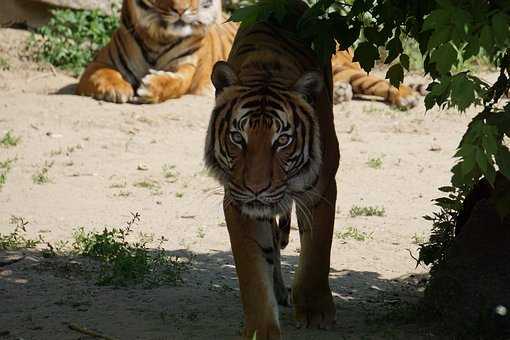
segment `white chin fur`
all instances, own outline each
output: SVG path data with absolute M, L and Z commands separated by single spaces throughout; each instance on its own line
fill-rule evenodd
M 186 37 L 192 35 L 193 31 L 191 27 L 192 26 L 187 25 L 183 27 L 172 27 L 171 29 L 167 29 L 166 32 L 169 36 Z
M 292 206 L 292 201 L 288 197 L 284 197 L 277 206 L 267 206 L 251 207 L 240 203 L 236 203 L 240 209 L 241 213 L 251 218 L 272 218 L 280 214 L 288 213 L 284 207 L 288 207 L 289 212 Z

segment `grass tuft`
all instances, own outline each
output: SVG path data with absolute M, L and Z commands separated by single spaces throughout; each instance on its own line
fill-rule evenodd
M 340 231 L 336 232 L 335 234 L 335 238 L 344 240 L 347 239 L 353 239 L 357 241 L 365 241 L 373 238 L 373 232 L 369 233 L 369 234 L 359 230 L 357 228 L 349 226 L 350 227 L 346 227 Z
M 364 207 L 355 205 L 350 209 L 349 213 L 351 217 L 366 216 L 377 216 L 381 217 L 385 215 L 385 207 L 365 206 Z
M 371 168 L 376 169 L 380 169 L 382 166 L 383 162 L 381 158 L 371 158 L 367 161 L 367 165 Z
M 26 226 L 30 223 L 22 217 L 11 215 L 10 224 L 15 226 L 14 230 L 11 233 L 5 234 L 0 233 L 0 250 L 14 250 L 30 248 L 34 248 L 43 241 L 40 235 L 38 240 L 31 239 L 26 236 Z
M 191 260 L 183 261 L 177 257 L 168 256 L 161 245 L 167 240 L 162 237 L 155 249 L 150 249 L 148 245 L 153 239 L 144 235 L 137 242 L 131 242 L 127 239 L 132 235 L 134 225 L 140 220 L 140 215 L 136 212 L 123 228 L 106 228 L 101 232 L 86 232 L 82 227 L 75 232 L 73 246 L 75 252 L 80 255 L 97 259 L 101 264 L 98 284 L 103 285 L 126 286 L 133 284 L 141 284 L 146 287 L 158 286 L 164 284 L 176 285 L 182 282 L 182 274 L 190 265 Z
M 33 35 L 28 44 L 28 50 L 35 54 L 37 60 L 47 62 L 53 65 L 70 71 L 75 75 L 80 74 L 100 49 L 110 41 L 112 34 L 119 26 L 119 15 L 117 15 L 117 8 L 113 8 L 114 15 L 108 15 L 99 10 L 84 10 L 58 9 L 52 11 L 52 17 L 48 24 L 37 30 L 38 35 Z
M 21 139 L 21 137 L 13 135 L 11 132 L 12 131 L 7 131 L 4 136 L 0 139 L 0 145 L 2 145 L 4 147 L 12 147 L 17 146 Z

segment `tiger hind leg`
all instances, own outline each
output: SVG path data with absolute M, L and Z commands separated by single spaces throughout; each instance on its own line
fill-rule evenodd
M 291 291 L 285 284 L 281 268 L 281 253 L 280 249 L 284 249 L 289 240 L 290 224 L 290 214 L 285 215 L 287 216 L 280 217 L 278 223 L 273 220 L 273 247 L 275 250 L 275 254 L 273 272 L 273 287 L 276 299 L 279 305 L 286 306 L 291 306 Z
M 130 83 L 123 78 L 122 74 L 113 68 L 100 65 L 92 62 L 86 70 L 80 80 L 77 89 L 77 95 L 89 96 L 99 100 L 117 103 L 125 103 L 132 100 L 134 94 L 134 90 Z

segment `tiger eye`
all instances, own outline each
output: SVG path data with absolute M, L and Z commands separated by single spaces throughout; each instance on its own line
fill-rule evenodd
M 277 140 L 277 144 L 280 146 L 284 146 L 288 144 L 290 142 L 291 138 L 291 136 L 287 135 L 280 135 Z
M 241 133 L 237 132 L 238 131 L 234 131 L 230 133 L 230 137 L 233 142 L 237 144 L 241 144 L 242 143 L 244 139 Z

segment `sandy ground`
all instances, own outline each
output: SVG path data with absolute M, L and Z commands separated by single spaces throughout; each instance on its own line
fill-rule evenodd
M 13 227 L 9 222 L 11 215 L 20 216 L 29 222 L 26 229 L 32 238 L 41 233 L 47 241 L 69 240 L 74 229 L 99 230 L 106 226 L 122 226 L 130 217 L 130 212 L 139 212 L 142 218 L 136 230 L 168 238 L 164 246 L 171 254 L 194 255 L 193 266 L 185 273 L 185 283 L 177 287 L 164 286 L 152 289 L 99 287 L 87 278 L 79 264 L 65 259 L 44 259 L 36 252 L 9 266 L 0 267 L 0 339 L 89 339 L 67 327 L 65 322 L 72 322 L 119 339 L 236 339 L 242 324 L 242 312 L 237 281 L 221 206 L 222 196 L 215 189 L 219 186 L 205 173 L 202 158 L 204 139 L 213 100 L 209 97 L 188 96 L 158 105 L 116 105 L 67 94 L 77 80 L 60 72 L 19 60 L 16 49 L 25 33 L 0 29 L 0 55 L 11 64 L 10 70 L 0 70 L 0 137 L 8 130 L 22 139 L 16 147 L 0 148 L 0 161 L 16 158 L 0 196 L 0 233 L 10 232 Z M 396 111 L 380 102 L 354 101 L 335 106 L 335 123 L 341 151 L 341 166 L 336 178 L 339 185 L 335 231 L 352 226 L 372 237 L 362 241 L 338 237 L 333 240 L 330 282 L 335 298 L 338 322 L 332 331 L 298 330 L 293 326 L 291 308 L 279 309 L 286 339 L 411 339 L 442 338 L 441 330 L 406 319 L 406 306 L 421 297 L 421 278 L 428 268 L 418 267 L 410 254 L 418 255 L 416 241 L 424 239 L 431 226 L 421 217 L 433 211 L 432 199 L 439 196 L 437 188 L 449 183 L 452 155 L 471 114 L 432 110 L 426 113 L 422 105 L 407 112 Z M 296 265 L 300 247 L 297 230 L 292 230 L 290 243 L 283 253 L 285 275 L 289 284 Z M 384 207 L 385 215 L 381 217 L 350 217 L 349 211 L 353 205 Z M 35 184 L 31 178 L 46 164 L 50 164 L 48 184 Z M 156 181 L 157 188 L 150 189 L 134 186 L 144 180 Z M 174 166 L 175 178 L 164 178 L 162 167 Z M 382 166 L 375 170 L 366 163 L 372 158 L 380 158 Z

